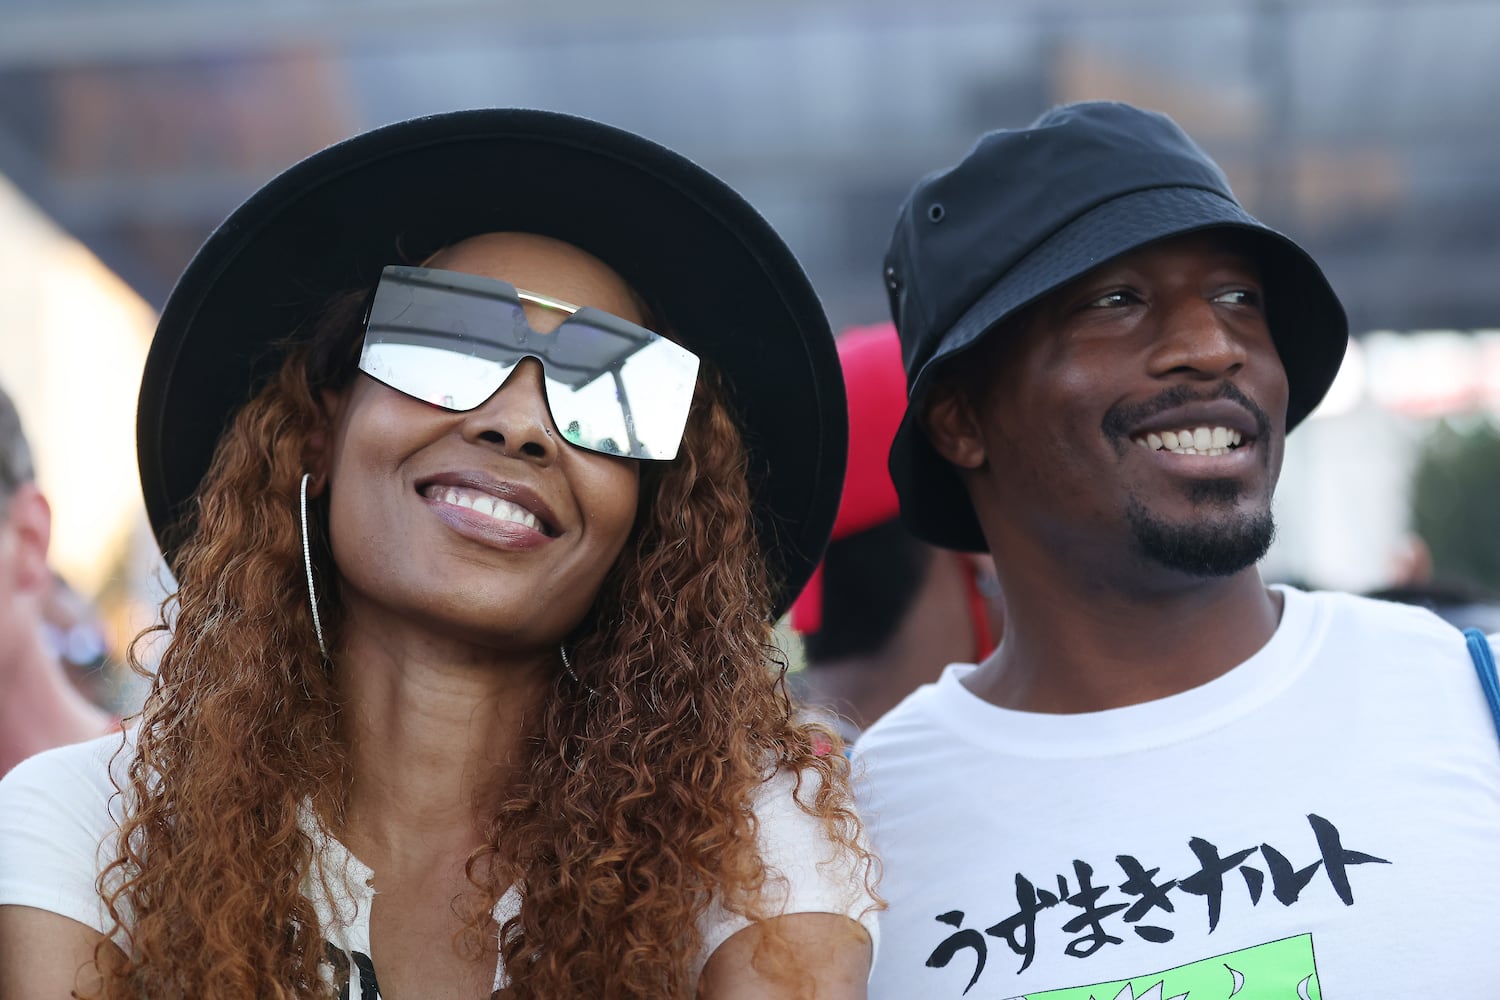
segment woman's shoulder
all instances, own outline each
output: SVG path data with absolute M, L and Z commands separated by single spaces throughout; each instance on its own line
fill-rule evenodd
M 838 803 L 836 812 L 817 807 L 825 779 L 819 769 L 781 767 L 771 771 L 755 791 L 751 804 L 755 819 L 758 850 L 767 875 L 761 890 L 760 912 L 771 917 L 803 913 L 830 913 L 843 915 L 861 924 L 874 942 L 879 938 L 874 912 L 880 907 L 873 892 L 875 877 L 871 855 L 848 796 Z M 749 919 L 717 903 L 711 907 L 700 927 L 704 940 L 704 960 L 733 933 L 750 925 Z
M 768 889 L 773 896 L 785 894 L 774 909 L 783 912 L 840 912 L 859 921 L 874 909 L 871 889 L 874 879 L 871 856 L 851 798 L 846 794 L 820 808 L 819 801 L 826 779 L 817 768 L 792 769 L 783 767 L 775 771 L 759 788 L 753 804 L 759 849 L 768 870 Z
M 19 800 L 36 800 L 48 806 L 68 805 L 83 808 L 106 804 L 116 789 L 111 775 L 118 750 L 130 742 L 128 736 L 117 731 L 89 741 L 49 749 L 23 760 L 0 780 L 0 818 L 10 814 L 12 806 L 19 806 Z
M 815 812 L 824 781 L 821 771 L 816 767 L 794 768 L 782 766 L 770 771 L 754 793 L 751 805 L 758 824 L 763 828 L 769 823 L 787 823 L 821 829 L 825 823 Z M 852 810 L 852 801 L 846 801 L 843 806 Z
M 0 780 L 0 905 L 25 905 L 66 916 L 102 932 L 108 925 L 95 887 L 100 871 L 100 849 L 118 827 L 119 811 L 112 772 L 123 767 L 128 754 L 116 754 L 129 739 L 116 733 L 84 743 L 56 748 L 26 759 Z

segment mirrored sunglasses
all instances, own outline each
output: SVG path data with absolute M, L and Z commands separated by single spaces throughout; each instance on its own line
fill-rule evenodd
M 395 265 L 384 268 L 369 308 L 359 369 L 386 385 L 422 401 L 454 412 L 476 409 L 500 389 L 524 358 L 535 358 L 542 365 L 546 398 L 555 425 L 572 445 L 600 453 L 649 460 L 668 460 L 676 457 L 689 411 L 700 361 L 695 354 L 656 333 L 605 312 L 520 290 L 505 281 L 443 270 Z M 527 303 L 568 314 L 552 332 L 540 333 L 529 325 L 523 307 Z

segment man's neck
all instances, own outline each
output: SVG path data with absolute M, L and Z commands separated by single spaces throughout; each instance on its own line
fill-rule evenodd
M 964 682 L 974 693 L 1002 707 L 1057 714 L 1102 711 L 1169 697 L 1215 679 L 1250 657 L 1270 640 L 1280 620 L 1282 597 L 1265 588 L 1254 566 L 1227 578 L 1185 581 L 1181 586 L 1129 591 L 1099 588 L 1096 581 L 1071 581 L 1065 578 L 1001 582 L 1007 597 L 1006 637 L 999 650 Z

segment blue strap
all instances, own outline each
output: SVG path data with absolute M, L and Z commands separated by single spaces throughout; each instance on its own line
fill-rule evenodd
M 1485 633 L 1476 628 L 1469 628 L 1464 630 L 1470 654 L 1473 659 L 1488 703 L 1498 731 L 1500 731 L 1500 679 L 1491 647 Z

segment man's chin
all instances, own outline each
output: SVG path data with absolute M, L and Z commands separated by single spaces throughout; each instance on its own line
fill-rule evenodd
M 1231 576 L 1256 564 L 1267 552 L 1275 534 L 1274 519 L 1269 508 L 1248 511 L 1239 509 L 1213 511 L 1190 521 L 1170 521 L 1155 514 L 1133 498 L 1127 506 L 1126 517 L 1132 529 L 1136 550 L 1145 560 L 1165 568 L 1196 577 L 1217 578 Z

